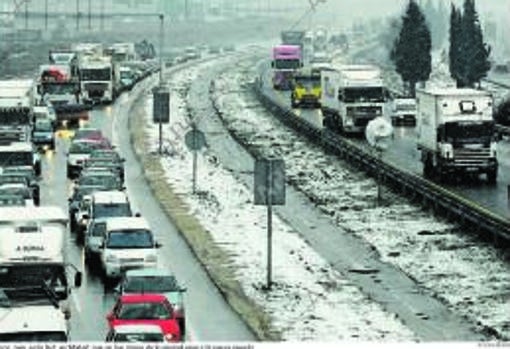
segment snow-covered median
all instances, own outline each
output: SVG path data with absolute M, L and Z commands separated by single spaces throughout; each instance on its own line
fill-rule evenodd
M 327 155 L 319 147 L 312 145 L 277 121 L 273 116 L 259 108 L 253 108 L 258 103 L 249 91 L 243 91 L 242 85 L 255 77 L 250 66 L 244 66 L 245 72 L 240 69 L 226 73 L 215 81 L 217 103 L 229 128 L 248 143 L 260 150 L 280 154 L 285 161 L 287 175 L 290 183 L 310 197 L 314 203 L 340 227 L 364 239 L 376 248 L 382 260 L 393 263 L 415 279 L 433 295 L 443 300 L 452 309 L 484 327 L 489 327 L 505 338 L 510 338 L 508 290 L 510 267 L 501 252 L 489 245 L 473 240 L 454 225 L 441 221 L 419 207 L 408 203 L 403 198 L 392 196 L 386 207 L 376 207 L 376 183 L 364 175 L 354 171 L 336 157 Z
M 199 76 L 200 72 L 219 62 L 213 62 L 177 73 L 172 78 L 171 118 L 172 122 L 164 131 L 172 140 L 165 140 L 172 153 L 161 160 L 168 181 L 188 205 L 192 214 L 196 216 L 218 244 L 226 251 L 237 271 L 236 277 L 242 285 L 246 294 L 265 308 L 272 318 L 274 327 L 283 334 L 283 339 L 297 341 L 308 340 L 321 341 L 344 340 L 416 340 L 414 334 L 392 315 L 385 312 L 379 305 L 368 299 L 353 285 L 332 268 L 280 219 L 274 216 L 273 275 L 275 283 L 271 291 L 264 290 L 266 261 L 266 211 L 264 207 L 253 206 L 252 193 L 235 179 L 233 175 L 214 161 L 215 157 L 206 152 L 199 159 L 199 195 L 191 195 L 191 184 L 192 155 L 183 144 L 184 132 L 176 133 L 172 125 L 178 124 L 183 125 L 187 122 L 186 94 L 191 81 Z M 157 151 L 158 129 L 152 123 L 152 101 L 150 96 L 147 100 L 147 132 L 150 136 L 151 148 Z

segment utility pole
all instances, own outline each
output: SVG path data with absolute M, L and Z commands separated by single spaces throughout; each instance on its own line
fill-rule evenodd
M 104 30 L 104 17 L 105 5 L 105 1 L 103 0 L 101 0 L 101 19 L 100 23 L 101 22 L 100 26 L 102 33 Z
M 80 7 L 79 0 L 76 0 L 76 30 L 79 31 L 79 23 L 80 11 Z
M 91 30 L 91 0 L 88 0 L 88 29 Z
M 28 29 L 28 16 L 29 18 L 28 11 L 28 6 L 29 0 L 26 0 L 25 3 L 25 29 Z
M 48 0 L 45 0 L 45 29 L 47 32 L 48 28 Z

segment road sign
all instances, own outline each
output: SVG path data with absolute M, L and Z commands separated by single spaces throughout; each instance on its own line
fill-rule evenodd
M 153 123 L 170 123 L 170 92 L 167 87 L 160 87 L 153 88 Z
M 206 146 L 206 141 L 205 136 L 203 132 L 197 129 L 194 128 L 185 134 L 185 143 L 188 148 L 193 151 L 198 150 Z
M 285 205 L 285 167 L 283 159 L 263 158 L 265 159 L 257 159 L 255 163 L 254 180 L 255 182 L 254 187 L 255 191 L 254 200 L 255 205 Z M 272 200 L 268 200 L 269 196 Z

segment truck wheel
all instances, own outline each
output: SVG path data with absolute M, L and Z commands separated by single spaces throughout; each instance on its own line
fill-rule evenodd
M 489 184 L 496 184 L 497 180 L 497 169 L 492 169 L 494 170 L 489 170 L 487 173 L 487 179 Z
M 433 177 L 433 166 L 431 161 L 430 158 L 427 157 L 423 164 L 423 173 L 425 178 L 430 179 Z
M 41 174 L 41 164 L 40 162 L 36 162 L 36 163 L 34 167 L 35 174 L 36 176 L 40 176 Z

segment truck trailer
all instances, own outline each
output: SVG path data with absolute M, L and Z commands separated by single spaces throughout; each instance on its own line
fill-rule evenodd
M 489 92 L 481 90 L 448 88 L 431 88 L 417 91 L 417 147 L 421 154 L 424 176 L 431 178 L 436 177 L 440 180 L 453 175 L 470 173 L 477 174 L 486 174 L 488 182 L 496 183 L 498 168 L 497 153 L 497 143 L 494 134 L 493 105 L 493 97 Z
M 386 99 L 386 89 L 382 77 L 381 71 L 378 67 L 370 65 L 346 65 L 322 70 L 321 75 L 321 85 L 322 89 L 321 100 L 321 108 L 324 119 L 323 122 L 324 127 L 346 134 L 362 134 L 370 121 L 377 117 L 384 115 Z

